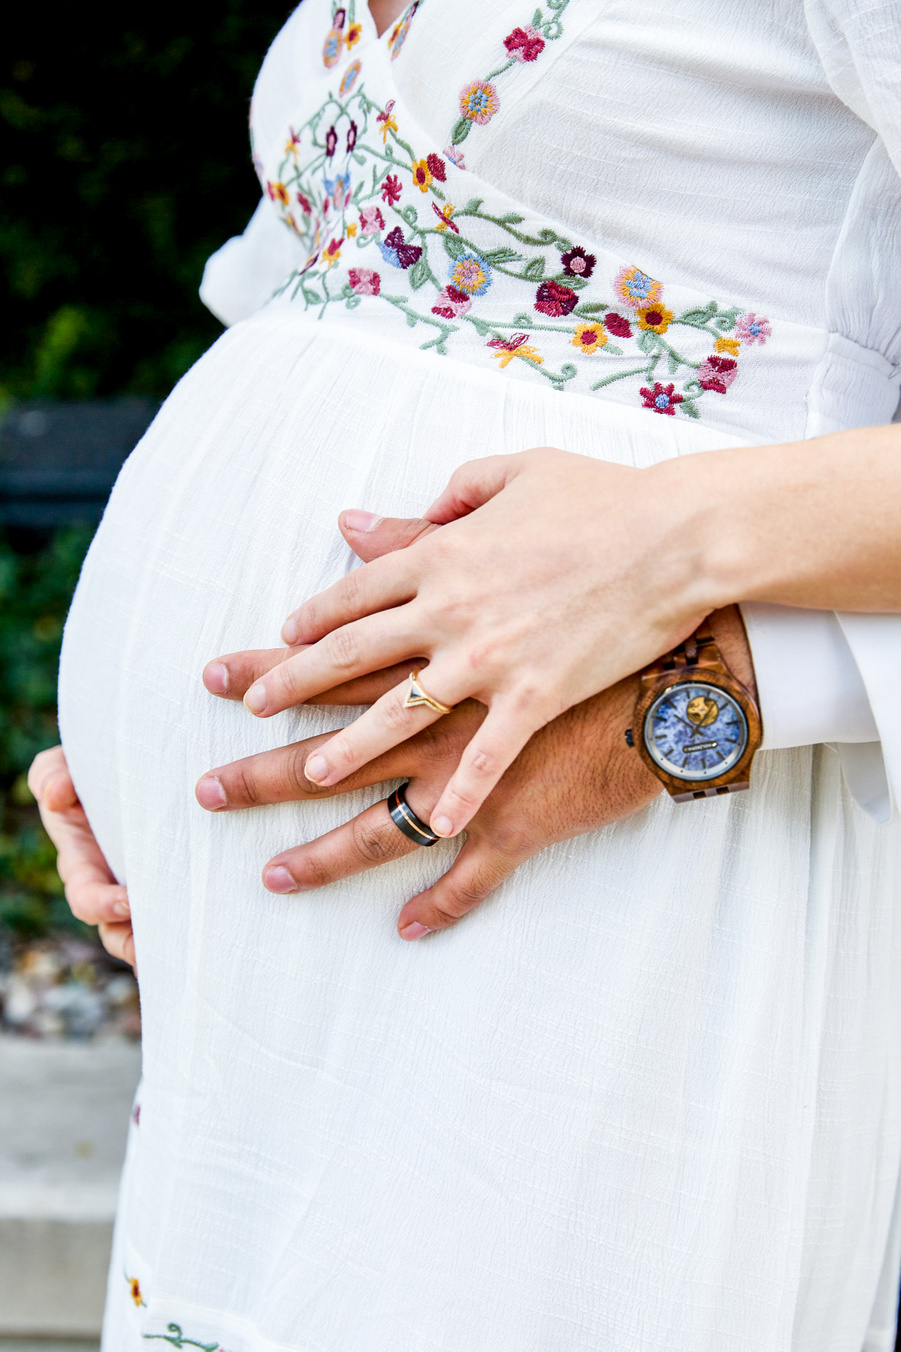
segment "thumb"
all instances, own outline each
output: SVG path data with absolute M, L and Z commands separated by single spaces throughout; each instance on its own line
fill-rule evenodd
M 520 474 L 525 466 L 527 453 L 490 456 L 470 461 L 460 466 L 452 475 L 445 489 L 428 509 L 426 515 L 429 521 L 439 524 L 445 524 L 471 513 L 500 492 L 509 482 Z
M 424 519 L 383 518 L 353 508 L 339 515 L 339 528 L 346 541 L 363 562 L 369 562 L 384 555 L 407 547 L 419 539 L 437 530 L 438 526 Z

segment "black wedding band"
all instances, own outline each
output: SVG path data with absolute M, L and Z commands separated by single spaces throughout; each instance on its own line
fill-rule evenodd
M 400 831 L 410 840 L 422 847 L 430 847 L 442 839 L 433 833 L 429 828 L 412 810 L 406 801 L 405 792 L 409 785 L 408 781 L 393 792 L 386 801 L 391 818 Z

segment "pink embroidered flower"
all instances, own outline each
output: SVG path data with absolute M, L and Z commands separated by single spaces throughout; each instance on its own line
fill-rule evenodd
M 675 416 L 675 406 L 684 401 L 684 396 L 674 393 L 674 383 L 664 385 L 656 381 L 652 390 L 646 387 L 641 387 L 640 392 L 643 397 L 643 406 L 663 415 Z
M 370 269 L 359 269 L 351 268 L 348 272 L 348 280 L 355 294 L 360 295 L 375 296 L 379 295 L 381 282 L 379 273 Z
M 343 76 L 339 89 L 339 97 L 344 98 L 353 90 L 361 71 L 361 63 L 359 59 L 355 59 L 347 68 Z M 348 44 L 351 38 L 348 35 Z
M 341 32 L 334 28 L 326 36 L 322 54 L 323 63 L 327 69 L 332 69 L 340 59 L 343 47 L 343 38 Z
M 350 153 L 354 150 L 356 144 L 358 132 L 357 124 L 352 119 L 347 135 L 347 152 Z
M 339 260 L 343 239 L 332 239 L 322 252 L 322 258 L 326 266 L 330 267 Z
M 419 4 L 419 0 L 415 0 L 407 11 L 396 24 L 390 34 L 388 43 L 391 59 L 396 59 L 406 39 L 414 16 Z
M 297 200 L 305 215 L 311 215 L 313 210 L 312 205 L 307 197 L 301 192 L 297 192 Z
M 738 373 L 738 364 L 733 358 L 713 355 L 700 364 L 698 371 L 698 380 L 703 389 L 725 394 Z
M 735 330 L 741 341 L 749 345 L 756 343 L 764 345 L 767 339 L 772 336 L 772 330 L 768 319 L 750 312 L 740 316 L 736 323 Z
M 551 280 L 543 283 L 537 288 L 537 295 L 534 308 L 543 313 L 553 317 L 559 317 L 571 313 L 578 301 L 576 293 L 569 288 Z
M 389 174 L 382 184 L 382 199 L 389 205 L 393 205 L 400 200 L 402 192 L 402 186 L 400 181 L 396 175 Z
M 608 332 L 615 337 L 628 338 L 632 336 L 631 326 L 627 320 L 616 312 L 608 311 L 604 316 L 604 324 Z
M 335 12 L 333 19 L 332 25 L 334 29 L 339 30 L 343 29 L 346 17 L 346 10 L 343 8 L 338 8 Z
M 460 91 L 460 108 L 462 116 L 480 126 L 489 122 L 499 109 L 500 104 L 495 86 L 489 82 L 475 81 Z
M 325 144 L 326 155 L 330 158 L 334 156 L 337 144 L 337 133 L 335 127 L 331 126 L 326 133 Z
M 456 166 L 461 169 L 465 169 L 465 160 L 463 152 L 450 144 L 443 152 L 448 159 Z
M 622 268 L 614 280 L 614 288 L 621 301 L 631 308 L 638 309 L 657 301 L 662 291 L 661 284 L 634 266 Z
M 471 299 L 465 292 L 458 289 L 452 285 L 448 285 L 439 292 L 437 299 L 441 303 L 432 307 L 432 313 L 448 319 L 456 318 L 465 313 L 471 308 Z
M 446 168 L 440 157 L 434 153 L 429 153 L 426 158 L 426 163 L 433 178 L 441 182 L 446 182 Z
M 545 41 L 537 29 L 530 24 L 523 28 L 517 26 L 504 40 L 504 45 L 510 55 L 520 62 L 534 62 L 545 48 Z
M 361 231 L 364 236 L 371 236 L 385 228 L 385 222 L 380 209 L 376 206 L 368 206 L 361 209 L 360 222 Z
M 593 274 L 597 261 L 596 256 L 588 252 L 580 246 L 576 246 L 561 256 L 561 262 L 566 273 L 571 276 L 575 276 L 587 279 Z
M 486 293 L 492 283 L 492 271 L 490 265 L 477 253 L 467 250 L 450 266 L 449 277 L 453 286 L 471 296 L 480 296 Z

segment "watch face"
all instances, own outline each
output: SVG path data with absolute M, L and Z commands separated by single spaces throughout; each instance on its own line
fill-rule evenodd
M 663 692 L 650 707 L 644 722 L 644 741 L 650 756 L 667 774 L 690 781 L 702 781 L 716 778 L 731 769 L 741 757 L 748 744 L 748 726 L 743 710 L 734 698 L 720 687 L 700 682 L 673 685 Z

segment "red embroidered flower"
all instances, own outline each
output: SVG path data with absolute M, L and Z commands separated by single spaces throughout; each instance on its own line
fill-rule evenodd
M 313 210 L 312 205 L 307 197 L 301 192 L 297 192 L 297 200 L 303 211 L 307 215 L 311 215 Z
M 434 153 L 430 153 L 426 159 L 427 166 L 434 178 L 441 182 L 446 181 L 446 166 L 440 157 Z
M 344 8 L 340 8 L 336 10 L 332 25 L 334 29 L 340 30 L 343 28 L 346 16 L 346 12 Z
M 545 42 L 539 32 L 531 25 L 527 25 L 525 29 L 521 27 L 515 28 L 504 40 L 504 45 L 510 55 L 520 62 L 530 62 L 535 61 L 545 47 Z
M 534 308 L 543 313 L 553 317 L 560 317 L 570 313 L 575 307 L 578 301 L 576 293 L 569 288 L 551 280 L 541 283 L 537 290 L 537 296 Z
M 684 401 L 684 396 L 674 393 L 674 383 L 664 385 L 656 381 L 652 390 L 642 386 L 640 392 L 643 397 L 643 406 L 661 414 L 675 416 L 675 406 Z
M 569 275 L 588 279 L 593 274 L 597 261 L 596 255 L 590 254 L 580 246 L 576 246 L 561 256 L 561 261 L 565 271 Z
M 347 152 L 350 153 L 354 150 L 356 144 L 358 132 L 357 124 L 352 120 L 347 135 Z
M 363 235 L 368 236 L 376 233 L 385 228 L 385 222 L 380 209 L 376 206 L 371 205 L 362 208 L 360 218 L 360 224 Z
M 348 272 L 348 281 L 355 294 L 377 296 L 380 292 L 380 276 L 376 271 L 369 269 L 359 269 L 351 268 Z
M 331 125 L 326 134 L 325 143 L 326 155 L 331 158 L 335 152 L 337 144 L 337 135 L 335 127 Z
M 382 185 L 382 199 L 390 205 L 394 205 L 400 199 L 402 191 L 402 186 L 400 181 L 395 175 L 389 174 L 384 181 Z
M 463 314 L 470 309 L 472 303 L 468 294 L 452 285 L 447 285 L 438 294 L 438 300 L 443 303 L 432 307 L 432 313 L 448 319 L 453 319 Z
M 614 336 L 624 338 L 630 338 L 632 334 L 631 328 L 629 322 L 622 316 L 615 312 L 609 311 L 604 316 L 604 324 L 609 333 Z
M 698 377 L 701 387 L 706 390 L 725 394 L 738 373 L 738 364 L 733 358 L 712 355 L 702 363 L 698 369 Z

